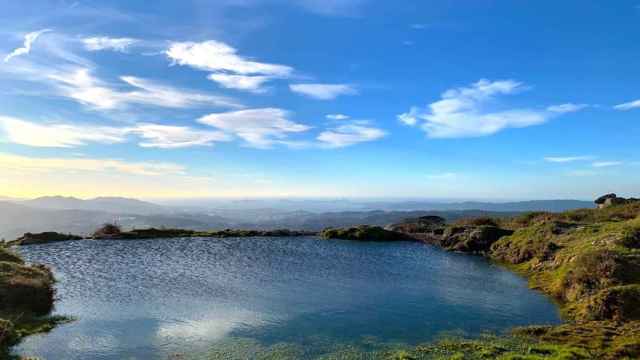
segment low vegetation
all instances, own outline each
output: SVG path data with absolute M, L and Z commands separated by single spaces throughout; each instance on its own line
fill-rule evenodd
M 32 334 L 50 331 L 58 324 L 68 321 L 68 318 L 47 316 L 53 308 L 55 291 L 54 287 L 55 280 L 50 269 L 43 265 L 28 265 L 19 256 L 3 246 L 0 250 L 0 359 L 11 358 L 10 347 L 16 344 L 24 337 Z
M 84 238 L 76 235 L 68 234 L 64 234 L 56 232 L 44 232 L 42 233 L 26 233 L 19 238 L 9 243 L 8 245 L 30 245 L 41 244 L 64 241 L 75 240 L 80 240 Z

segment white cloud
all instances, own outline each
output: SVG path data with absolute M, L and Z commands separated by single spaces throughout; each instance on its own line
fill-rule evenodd
M 544 160 L 548 162 L 559 163 L 564 163 L 580 161 L 587 161 L 593 159 L 593 157 L 591 156 L 566 156 L 564 157 L 545 157 Z
M 125 141 L 125 132 L 119 129 L 107 127 L 87 127 L 63 124 L 54 124 L 42 125 L 10 117 L 0 116 L 0 128 L 2 128 L 7 140 L 13 143 L 37 147 L 62 147 L 67 148 L 85 145 L 88 143 L 103 143 L 108 144 L 117 143 Z
M 214 72 L 229 72 L 244 75 L 258 74 L 284 77 L 288 76 L 292 73 L 293 69 L 288 66 L 276 64 L 265 63 L 249 60 L 238 55 L 236 49 L 224 43 L 212 40 L 199 43 L 193 42 L 173 42 L 165 53 L 175 64 L 190 66 L 202 70 Z
M 291 84 L 289 87 L 292 92 L 308 96 L 320 100 L 331 100 L 341 95 L 355 95 L 359 92 L 352 86 L 347 84 L 313 84 Z
M 418 121 L 418 117 L 420 113 L 420 109 L 416 107 L 412 107 L 409 112 L 401 114 L 397 116 L 398 120 L 406 125 L 411 126 L 412 126 L 416 125 Z
M 566 104 L 553 105 L 548 107 L 547 110 L 548 111 L 561 114 L 568 113 L 576 112 L 584 109 L 590 106 L 588 104 L 584 104 L 564 103 Z
M 593 161 L 592 166 L 598 168 L 607 167 L 618 166 L 623 164 L 623 162 L 619 161 L 601 161 L 597 162 L 594 162 Z
M 440 100 L 428 105 L 426 109 L 412 107 L 409 112 L 398 115 L 398 119 L 408 125 L 418 125 L 432 138 L 451 138 L 487 136 L 508 128 L 521 128 L 541 124 L 547 121 L 554 113 L 544 111 L 522 108 L 514 108 L 503 110 L 490 110 L 497 97 L 501 95 L 511 95 L 527 89 L 522 83 L 512 80 L 491 81 L 483 79 L 467 87 L 450 89 L 443 93 Z
M 367 126 L 361 123 L 356 123 L 352 124 L 342 125 L 332 129 L 321 132 L 317 138 L 317 140 L 324 144 L 324 146 L 332 148 L 337 148 L 349 146 L 359 143 L 377 140 L 386 136 L 386 132 L 378 128 Z
M 209 75 L 207 78 L 218 83 L 225 88 L 249 91 L 256 93 L 261 93 L 267 91 L 262 85 L 273 78 L 272 77 L 259 75 L 252 76 L 242 75 L 235 75 L 223 73 L 215 73 Z
M 181 175 L 185 173 L 185 168 L 180 165 L 170 163 L 136 162 L 131 162 L 115 159 L 68 158 L 54 157 L 30 157 L 17 155 L 6 153 L 0 153 L 0 169 L 7 170 L 15 170 L 23 172 L 33 172 L 37 173 L 41 172 L 64 171 L 101 172 L 115 172 L 127 174 L 153 176 L 176 175 Z
M 111 50 L 121 52 L 126 52 L 127 48 L 133 45 L 139 41 L 131 38 L 120 38 L 98 37 L 91 37 L 82 39 L 84 45 L 87 50 L 92 51 Z
M 350 116 L 342 114 L 330 114 L 326 115 L 326 118 L 332 120 L 346 120 L 350 118 Z
M 135 127 L 130 129 L 129 132 L 137 134 L 142 138 L 148 140 L 138 144 L 142 147 L 171 149 L 172 148 L 181 148 L 195 146 L 211 145 L 215 142 L 225 141 L 229 141 L 230 137 L 223 132 L 215 131 L 202 131 L 182 126 L 173 126 L 153 124 L 139 124 Z
M 0 128 L 3 132 L 7 141 L 18 144 L 36 147 L 55 147 L 68 148 L 82 146 L 92 143 L 110 144 L 126 142 L 128 136 L 133 135 L 145 140 L 140 142 L 138 146 L 152 148 L 181 148 L 195 146 L 211 145 L 216 142 L 227 141 L 231 139 L 227 134 L 219 131 L 211 131 L 199 130 L 184 126 L 177 126 L 143 123 L 127 127 L 112 127 L 89 125 L 77 125 L 56 123 L 50 124 L 40 124 L 10 117 L 0 117 Z
M 624 111 L 632 110 L 633 109 L 640 108 L 640 100 L 637 100 L 633 101 L 621 104 L 614 106 L 614 109 Z
M 25 35 L 24 39 L 23 46 L 14 50 L 4 58 L 4 62 L 7 62 L 13 58 L 19 56 L 28 54 L 31 50 L 32 45 L 36 41 L 38 37 L 47 32 L 53 31 L 49 29 L 44 29 L 39 31 L 31 32 Z
M 290 113 L 282 109 L 274 108 L 259 108 L 220 113 L 216 113 L 210 114 L 198 119 L 198 122 L 215 127 L 223 131 L 234 135 L 244 140 L 249 146 L 259 148 L 268 148 L 275 144 L 287 144 L 287 137 L 289 133 L 298 133 L 307 131 L 311 127 L 288 120 Z
M 422 30 L 427 28 L 429 26 L 426 24 L 417 23 L 415 24 L 411 24 L 410 27 L 415 30 Z
M 114 88 L 94 77 L 88 69 L 82 68 L 69 73 L 61 73 L 50 75 L 50 79 L 54 81 L 64 96 L 69 97 L 83 104 L 91 106 L 97 109 L 107 110 L 119 108 L 131 104 L 149 105 L 173 108 L 188 108 L 208 105 L 212 106 L 236 108 L 241 106 L 232 100 L 224 97 L 199 93 L 158 84 L 154 82 L 131 76 L 124 76 L 119 79 L 137 90 L 125 91 Z
M 258 93 L 266 91 L 262 86 L 268 81 L 278 78 L 288 78 L 293 72 L 293 68 L 285 65 L 266 63 L 251 60 L 239 55 L 236 49 L 222 42 L 211 40 L 203 42 L 175 42 L 170 44 L 169 48 L 165 53 L 174 64 L 189 66 L 201 70 L 214 72 L 207 77 L 226 88 L 248 91 Z

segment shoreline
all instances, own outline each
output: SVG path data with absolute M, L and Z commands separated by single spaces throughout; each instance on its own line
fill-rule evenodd
M 272 233 L 254 230 L 225 230 L 218 232 L 200 232 L 176 229 L 157 229 L 137 230 L 99 239 L 107 241 L 113 239 L 124 240 L 187 237 L 207 237 L 310 236 L 319 235 L 321 239 L 344 238 L 357 241 L 419 241 L 445 250 L 484 257 L 497 265 L 524 277 L 531 288 L 549 297 L 558 307 L 563 323 L 559 325 L 534 325 L 509 329 L 509 335 L 494 338 L 494 342 L 506 342 L 512 338 L 522 339 L 533 349 L 542 349 L 540 353 L 513 353 L 518 349 L 491 349 L 493 356 L 530 356 L 525 359 L 580 359 L 584 358 L 615 359 L 632 359 L 640 357 L 640 215 L 640 202 L 601 209 L 587 209 L 556 213 L 532 213 L 509 219 L 466 219 L 449 225 L 434 217 L 409 220 L 386 228 L 362 226 L 346 229 L 328 229 L 319 234 L 315 232 L 295 232 L 280 230 Z M 445 351 L 451 357 L 472 358 L 492 345 L 477 339 L 460 339 L 418 347 L 408 351 L 406 359 L 426 358 L 428 354 Z

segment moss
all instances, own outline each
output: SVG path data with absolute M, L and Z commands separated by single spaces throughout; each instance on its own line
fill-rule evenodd
M 557 235 L 570 231 L 572 225 L 555 221 L 545 221 L 523 228 L 517 230 L 510 236 L 502 238 L 492 245 L 491 250 L 491 256 L 495 259 L 513 264 L 519 264 L 530 260 L 536 258 L 543 260 L 547 259 L 555 253 L 560 247 L 554 240 Z
M 515 335 L 532 339 L 543 343 L 556 344 L 583 349 L 587 353 L 594 359 L 635 359 L 640 358 L 640 321 L 631 321 L 624 323 L 611 321 L 586 321 L 588 322 L 570 323 L 557 326 L 533 326 L 514 329 Z

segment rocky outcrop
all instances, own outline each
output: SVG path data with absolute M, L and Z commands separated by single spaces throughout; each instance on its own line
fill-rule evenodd
M 427 233 L 443 228 L 446 222 L 444 218 L 437 216 L 424 216 L 416 218 L 406 219 L 400 223 L 389 225 L 385 227 L 386 230 L 395 231 L 404 233 L 408 234 Z
M 84 238 L 76 235 L 69 234 L 65 234 L 54 232 L 44 232 L 42 233 L 26 233 L 21 237 L 10 243 L 13 245 L 25 245 L 44 244 L 48 243 L 64 241 L 73 240 L 80 240 Z
M 339 239 L 343 240 L 366 241 L 382 242 L 387 241 L 406 241 L 412 238 L 400 232 L 389 230 L 376 226 L 361 225 L 356 227 L 344 228 L 335 229 L 331 228 L 323 230 L 319 235 L 324 239 Z
M 492 244 L 505 236 L 511 235 L 514 231 L 502 229 L 495 224 L 482 221 L 477 222 L 467 221 L 468 225 L 447 225 L 444 219 L 436 216 L 427 216 L 413 219 L 408 219 L 401 223 L 390 225 L 385 229 L 402 233 L 415 240 L 438 246 L 446 250 L 474 253 L 485 253 L 489 251 Z
M 618 205 L 621 205 L 633 202 L 638 202 L 640 199 L 632 198 L 628 198 L 618 197 L 615 193 L 611 193 L 602 196 L 596 199 L 595 202 L 600 209 Z

